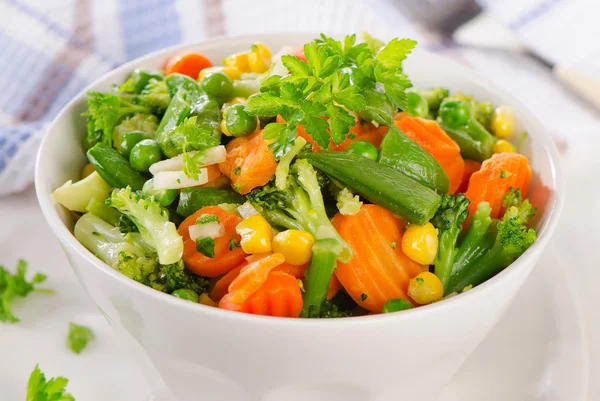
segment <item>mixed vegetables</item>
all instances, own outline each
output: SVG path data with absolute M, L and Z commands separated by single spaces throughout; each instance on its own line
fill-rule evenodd
M 223 60 L 223 66 L 215 66 L 202 54 L 187 52 L 167 60 L 163 71 L 137 70 L 111 93 L 87 93 L 87 132 L 82 140 L 89 162 L 83 169 L 81 181 L 68 182 L 53 192 L 56 201 L 71 210 L 76 219 L 75 238 L 108 265 L 136 281 L 185 300 L 239 312 L 274 316 L 316 318 L 395 312 L 435 302 L 467 290 L 494 276 L 518 258 L 536 240 L 536 232 L 528 226 L 536 211 L 526 198 L 531 176 L 529 162 L 510 141 L 515 134 L 515 118 L 509 106 L 496 106 L 441 88 L 414 90 L 401 65 L 417 43 L 408 39 L 395 39 L 385 44 L 367 35 L 360 44 L 353 34 L 340 41 L 323 35 L 300 48 L 285 48 L 275 55 L 261 42 Z

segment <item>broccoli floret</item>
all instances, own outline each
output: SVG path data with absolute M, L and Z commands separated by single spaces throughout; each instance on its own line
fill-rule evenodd
M 324 318 L 335 318 L 348 317 L 352 316 L 352 311 L 340 310 L 338 306 L 331 302 L 326 300 L 323 304 L 321 308 L 320 315 L 319 317 Z
M 490 247 L 484 248 L 485 239 L 490 233 L 483 235 L 482 248 L 487 249 L 483 255 L 473 260 L 453 275 L 447 289 L 448 293 L 460 291 L 470 285 L 475 286 L 490 278 L 508 266 L 526 251 L 536 239 L 536 231 L 526 226 L 537 211 L 526 199 L 518 206 L 510 206 L 506 211 L 502 219 L 495 227 L 496 231 L 493 241 L 487 241 Z M 486 213 L 484 205 L 482 215 Z
M 448 284 L 452 271 L 452 267 L 458 250 L 457 245 L 457 241 L 462 229 L 462 224 L 468 215 L 468 209 L 470 202 L 464 194 L 458 194 L 454 195 L 444 195 L 439 208 L 431 222 L 438 230 L 439 243 L 437 252 L 434 263 L 435 267 L 434 272 L 440 279 L 445 288 Z
M 312 249 L 312 259 L 306 274 L 303 310 L 301 317 L 319 317 L 327 294 L 327 289 L 337 261 L 348 262 L 352 257 L 352 250 L 332 225 L 326 213 L 318 177 L 312 166 L 305 159 L 299 159 L 291 167 L 287 179 L 285 191 L 279 190 L 272 182 L 263 188 L 256 189 L 248 195 L 248 200 L 272 225 L 293 229 L 297 229 L 311 233 L 316 239 Z
M 155 114 L 163 114 L 169 104 L 171 99 L 166 82 L 162 80 L 151 79 L 139 96 L 136 96 L 138 103 L 145 106 L 151 107 Z
M 178 289 L 190 289 L 200 293 L 208 288 L 208 281 L 187 271 L 181 259 L 172 264 L 164 265 L 160 264 L 155 250 L 141 238 L 141 233 L 122 234 L 118 227 L 113 226 L 95 215 L 87 213 L 78 220 L 74 229 L 75 236 L 85 247 L 110 266 L 130 278 L 160 291 L 171 293 Z
M 87 134 L 85 140 L 86 149 L 90 148 L 97 143 L 101 142 L 110 146 L 112 145 L 112 135 L 114 127 L 121 121 L 123 117 L 137 113 L 146 114 L 150 113 L 151 109 L 146 106 L 135 104 L 129 100 L 120 96 L 97 92 L 88 92 L 86 96 L 86 104 L 88 109 L 84 114 L 87 118 Z
M 154 138 L 158 125 L 158 121 L 157 117 L 151 114 L 136 114 L 121 121 L 119 124 L 115 126 L 112 132 L 112 140 L 113 146 L 116 150 L 121 151 L 121 141 L 124 135 L 133 131 L 140 131 L 144 133 L 147 138 L 152 139 Z
M 346 188 L 343 188 L 337 195 L 336 199 L 337 203 L 336 205 L 341 215 L 353 215 L 359 212 L 363 204 L 359 196 L 354 194 Z
M 137 227 L 144 241 L 153 247 L 157 252 L 159 260 L 161 264 L 170 264 L 175 263 L 180 260 L 183 252 L 183 242 L 182 238 L 178 233 L 175 225 L 169 219 L 168 212 L 155 201 L 153 197 L 149 197 L 141 193 L 132 193 L 130 186 L 122 189 L 115 189 L 112 193 L 107 203 L 129 217 Z

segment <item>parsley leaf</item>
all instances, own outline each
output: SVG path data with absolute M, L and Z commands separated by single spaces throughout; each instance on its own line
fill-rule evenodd
M 87 327 L 75 324 L 71 322 L 69 324 L 69 331 L 67 339 L 67 346 L 74 352 L 78 354 L 86 347 L 91 340 L 95 337 L 92 331 Z
M 220 221 L 217 215 L 213 214 L 203 214 L 196 220 L 196 224 L 199 225 L 205 224 L 213 222 L 218 222 Z
M 215 253 L 214 249 L 215 245 L 214 239 L 209 237 L 202 237 L 204 238 L 200 238 L 196 239 L 196 250 L 203 255 L 206 256 L 210 258 L 214 258 L 215 257 Z
M 2 266 L 0 266 L 0 322 L 16 323 L 20 321 L 12 312 L 11 305 L 15 297 L 25 297 L 33 291 L 53 292 L 50 290 L 42 290 L 35 288 L 35 285 L 44 282 L 47 278 L 44 274 L 36 273 L 31 281 L 27 281 L 26 276 L 27 266 L 27 262 L 23 260 L 19 260 L 14 276 Z
M 401 39 L 395 38 L 388 42 L 377 54 L 376 59 L 384 68 L 392 68 L 400 66 L 401 62 L 405 60 L 408 55 L 412 52 L 417 43 L 416 41 L 409 39 Z
M 53 378 L 47 381 L 44 374 L 40 370 L 38 365 L 36 365 L 28 380 L 26 401 L 75 401 L 75 398 L 70 394 L 66 392 L 66 386 L 68 382 L 68 379 L 61 377 Z
M 331 136 L 335 144 L 340 145 L 344 140 L 346 135 L 339 135 L 343 132 L 348 132 L 350 128 L 356 124 L 355 118 L 342 107 L 331 104 L 327 107 L 330 120 L 331 130 Z

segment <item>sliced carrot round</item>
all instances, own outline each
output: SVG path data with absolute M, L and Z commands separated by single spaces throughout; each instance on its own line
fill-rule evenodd
M 212 63 L 204 55 L 193 52 L 188 52 L 176 55 L 167 60 L 164 69 L 166 75 L 177 73 L 187 75 L 194 79 L 197 79 L 201 70 L 212 66 Z

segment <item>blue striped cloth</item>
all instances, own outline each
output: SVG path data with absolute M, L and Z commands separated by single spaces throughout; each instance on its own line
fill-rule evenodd
M 383 37 L 390 37 L 390 32 L 375 11 L 360 0 L 264 0 L 257 1 L 233 0 L 4 0 L 0 8 L 0 63 L 2 70 L 0 77 L 0 196 L 22 190 L 32 183 L 35 156 L 40 140 L 51 121 L 66 103 L 94 80 L 122 63 L 158 49 L 184 42 L 191 42 L 214 36 L 290 31 L 358 32 L 365 30 Z

